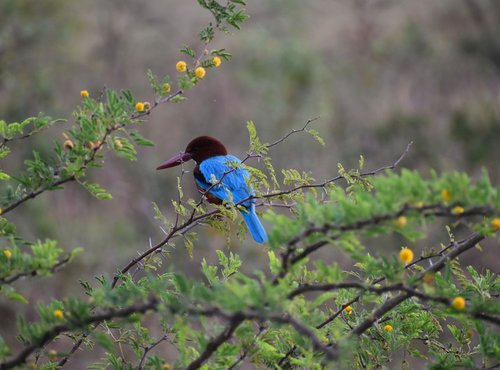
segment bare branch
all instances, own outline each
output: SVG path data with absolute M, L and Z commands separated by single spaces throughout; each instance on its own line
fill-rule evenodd
M 287 134 L 281 138 L 270 144 L 265 145 L 268 149 L 281 143 L 287 139 L 292 135 L 298 133 L 306 131 L 307 127 L 312 123 L 320 118 L 319 116 L 308 120 L 304 126 L 300 129 L 293 129 Z
M 142 370 L 146 359 L 149 352 L 157 346 L 164 341 L 168 339 L 168 337 L 169 336 L 165 335 L 163 336 L 154 342 L 150 345 L 144 348 L 143 354 L 139 363 L 137 367 L 137 370 Z

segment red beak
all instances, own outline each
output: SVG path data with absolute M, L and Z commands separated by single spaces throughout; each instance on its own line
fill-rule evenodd
M 190 154 L 188 153 L 183 152 L 178 155 L 171 158 L 156 168 L 158 170 L 165 169 L 177 166 L 184 162 L 186 162 L 192 158 Z

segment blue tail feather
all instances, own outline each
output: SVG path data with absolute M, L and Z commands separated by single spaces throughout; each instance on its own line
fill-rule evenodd
M 252 236 L 257 243 L 263 243 L 268 240 L 266 232 L 259 219 L 257 215 L 253 206 L 251 208 L 241 212 L 243 217 Z

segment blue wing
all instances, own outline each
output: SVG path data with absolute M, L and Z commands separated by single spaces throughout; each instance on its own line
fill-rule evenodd
M 210 189 L 210 193 L 216 197 L 224 201 L 232 200 L 234 203 L 238 203 L 254 194 L 248 186 L 246 181 L 249 177 L 249 172 L 240 166 L 241 162 L 238 158 L 230 155 L 212 157 L 205 160 L 199 165 L 199 169 L 205 180 L 204 182 L 195 172 L 195 182 L 204 190 Z M 255 211 L 255 200 L 252 199 L 241 203 L 246 209 L 241 211 L 243 217 L 254 240 L 259 243 L 263 243 L 267 241 L 267 235 Z M 212 187 L 213 183 L 218 184 Z
M 249 172 L 240 166 L 241 162 L 237 157 L 230 155 L 212 157 L 203 161 L 199 166 L 199 168 L 204 177 L 206 182 L 201 181 L 195 178 L 198 185 L 205 190 L 211 187 L 213 183 L 213 178 L 217 183 L 222 177 L 222 181 L 210 190 L 211 194 L 224 201 L 229 201 L 231 198 L 234 203 L 238 203 L 254 194 L 249 188 L 246 181 L 249 177 Z M 242 203 L 246 207 L 250 207 L 256 200 L 253 200 Z

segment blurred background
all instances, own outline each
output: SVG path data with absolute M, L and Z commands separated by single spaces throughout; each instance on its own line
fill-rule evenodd
M 158 145 L 140 149 L 137 162 L 129 162 L 111 155 L 106 157 L 105 169 L 91 172 L 91 178 L 109 190 L 115 198 L 99 202 L 74 183 L 66 186 L 66 190 L 45 194 L 8 215 L 27 239 L 57 239 L 66 251 L 82 245 L 87 251 L 55 276 L 17 285 L 34 303 L 73 294 L 81 295 L 78 279 L 92 280 L 96 274 L 112 274 L 140 251 L 163 237 L 151 205 L 155 201 L 168 216 L 172 214 L 170 201 L 175 195 L 177 170 L 155 172 L 156 165 L 182 150 L 193 137 L 208 133 L 221 139 L 232 153 L 243 158 L 248 147 L 246 120 L 253 120 L 263 141 L 271 142 L 314 117 L 321 116 L 313 125 L 327 141 L 324 149 L 307 135 L 296 135 L 271 151 L 276 168 L 296 168 L 309 171 L 319 180 L 335 175 L 337 162 L 354 167 L 362 153 L 369 169 L 391 164 L 411 140 L 415 143 L 402 165 L 428 173 L 430 169 L 467 171 L 475 177 L 486 167 L 496 185 L 500 179 L 500 37 L 500 2 L 496 0 L 315 0 L 251 0 L 247 7 L 250 17 L 240 32 L 217 36 L 212 48 L 227 48 L 235 57 L 218 68 L 209 70 L 204 80 L 187 94 L 188 102 L 161 106 L 139 130 Z M 21 120 L 40 111 L 72 123 L 72 112 L 80 101 L 79 90 L 86 89 L 96 97 L 105 86 L 115 89 L 130 88 L 139 100 L 152 100 L 145 70 L 175 78 L 175 62 L 183 57 L 178 51 L 185 43 L 200 51 L 197 34 L 211 19 L 210 14 L 199 7 L 196 1 L 150 0 L 75 1 L 71 0 L 1 0 L 0 5 L 0 118 L 9 121 Z M 180 244 L 165 263 L 197 276 L 201 258 L 216 262 L 215 248 L 227 248 L 224 238 L 216 231 L 203 227 L 192 260 Z M 55 141 L 62 142 L 66 124 L 13 146 L 14 155 L 2 164 L 7 172 L 19 172 L 34 148 L 49 155 Z M 248 261 L 243 270 L 266 269 L 266 251 L 250 241 L 233 243 L 232 248 Z M 5 301 L 0 297 L 0 328 L 5 338 L 12 329 L 16 310 L 31 313 L 34 307 Z M 499 272 L 497 244 L 475 254 L 469 263 Z M 397 237 L 372 244 L 390 253 L 399 249 L 404 240 Z M 347 269 L 352 263 L 326 250 L 323 257 L 341 261 Z M 188 195 L 196 195 L 189 173 L 185 186 Z M 446 242 L 446 232 L 441 225 L 435 239 Z M 424 241 L 416 249 L 429 245 Z

